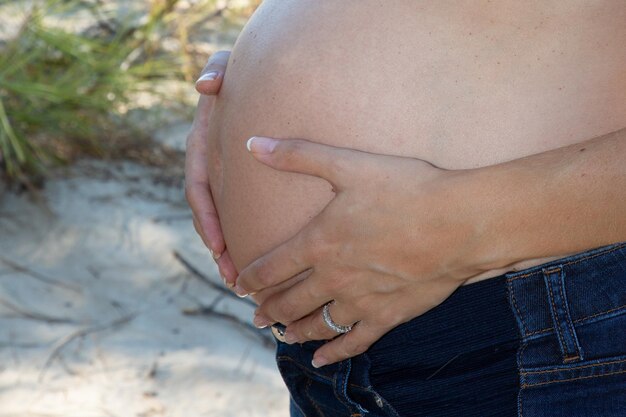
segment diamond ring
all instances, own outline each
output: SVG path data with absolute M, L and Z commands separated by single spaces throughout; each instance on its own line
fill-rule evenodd
M 332 330 L 340 334 L 346 333 L 352 330 L 352 325 L 345 326 L 336 324 L 332 319 L 330 315 L 329 309 L 330 305 L 334 303 L 334 300 L 324 305 L 322 313 L 323 313 L 323 318 L 326 325 Z

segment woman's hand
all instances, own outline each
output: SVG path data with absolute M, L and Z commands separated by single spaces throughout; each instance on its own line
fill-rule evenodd
M 254 138 L 249 141 L 249 148 L 256 159 L 275 169 L 318 176 L 330 182 L 336 195 L 330 203 L 294 237 L 252 263 L 239 273 L 235 290 L 240 295 L 253 294 L 260 303 L 254 322 L 259 328 L 277 322 L 287 325 L 286 338 L 288 343 L 333 339 L 337 334 L 326 326 L 322 317 L 322 306 L 331 301 L 330 313 L 335 323 L 346 326 L 355 323 L 352 330 L 319 348 L 314 357 L 315 367 L 333 363 L 362 353 L 388 331 L 438 305 L 468 279 L 484 271 L 474 263 L 475 249 L 481 240 L 476 208 L 469 202 L 467 185 L 462 183 L 464 171 L 447 171 L 415 158 L 381 155 L 323 145 L 303 140 L 274 140 L 267 138 Z M 309 269 L 310 275 L 291 287 L 277 292 L 276 286 Z
M 195 229 L 211 252 L 218 265 L 221 276 L 227 286 L 232 287 L 237 276 L 237 272 L 226 247 L 218 217 L 212 198 L 209 182 L 208 155 L 208 136 L 209 120 L 217 94 L 221 86 L 230 53 L 226 51 L 218 51 L 211 56 L 196 84 L 197 91 L 204 95 L 199 98 L 198 106 L 192 127 L 187 139 L 187 147 L 185 169 L 185 194 L 193 214 L 193 222 Z

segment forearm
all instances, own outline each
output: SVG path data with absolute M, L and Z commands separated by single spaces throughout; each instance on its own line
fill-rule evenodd
M 501 268 L 521 260 L 568 254 L 603 245 L 626 240 L 626 128 L 616 132 L 573 145 L 488 167 L 471 171 L 469 175 L 472 185 L 468 189 L 484 197 L 473 212 L 476 217 L 481 242 L 477 247 L 477 256 L 485 268 Z

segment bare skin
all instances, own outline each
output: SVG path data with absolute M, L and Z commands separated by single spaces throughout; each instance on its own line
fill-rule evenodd
M 360 321 L 355 330 L 322 347 L 315 356 L 318 366 L 360 353 L 391 328 L 437 305 L 460 285 L 495 276 L 506 270 L 526 267 L 561 255 L 625 238 L 623 217 L 624 186 L 624 132 L 604 136 L 626 125 L 624 28 L 625 8 L 614 2 L 579 4 L 543 3 L 517 10 L 517 3 L 501 2 L 463 10 L 457 3 L 436 2 L 419 11 L 420 3 L 399 1 L 389 8 L 372 1 L 357 2 L 348 17 L 338 11 L 334 2 L 318 2 L 301 14 L 297 3 L 267 1 L 247 26 L 234 51 L 209 132 L 210 185 L 230 258 L 241 273 L 238 283 L 242 292 L 256 291 L 261 304 L 257 321 L 261 325 L 278 320 L 289 325 L 294 342 L 332 337 L 320 324 L 319 307 L 334 298 L 333 318 L 343 324 Z M 321 151 L 302 142 L 295 151 L 282 141 L 288 151 L 252 154 L 267 165 L 287 171 L 314 174 L 322 178 L 271 170 L 255 161 L 245 148 L 247 137 L 258 135 L 307 138 L 326 145 L 360 149 L 351 156 L 333 147 Z M 311 275 L 298 284 L 289 278 L 307 269 Z M 323 209 L 304 233 L 295 234 Z M 295 235 L 293 239 L 267 255 L 258 257 Z M 576 193 L 583 182 L 593 192 Z M 373 62 L 371 50 L 386 52 Z M 360 251 L 344 249 L 357 240 Z M 566 147 L 596 137 L 579 148 Z M 359 210 L 357 203 L 365 201 L 369 210 Z M 372 158 L 370 152 L 395 156 Z M 329 246 L 342 252 L 327 253 Z M 600 208 L 592 202 L 607 201 Z

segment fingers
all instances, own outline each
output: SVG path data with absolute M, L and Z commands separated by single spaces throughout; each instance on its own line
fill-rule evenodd
M 300 139 L 277 139 L 262 137 L 253 137 L 247 143 L 248 149 L 257 160 L 277 170 L 307 174 L 326 179 L 333 185 L 336 191 L 345 187 L 351 180 L 359 178 L 360 169 L 368 158 L 367 153 L 356 150 L 331 146 Z
M 296 235 L 256 260 L 240 271 L 234 290 L 238 295 L 243 297 L 280 284 L 311 267 L 317 245 L 310 231 L 317 222 L 311 221 Z
M 200 94 L 209 95 L 216 95 L 220 90 L 230 54 L 230 51 L 218 51 L 211 55 L 206 65 L 202 71 L 196 83 L 196 89 Z
M 275 295 L 283 292 L 309 277 L 313 271 L 313 269 L 307 269 L 278 285 L 263 290 L 255 294 L 250 297 L 260 305 L 270 298 Z
M 260 306 L 255 313 L 254 323 L 259 327 L 264 327 L 277 322 L 287 325 L 308 315 L 329 301 L 329 292 L 323 290 L 324 286 L 320 281 L 320 275 L 313 272 L 308 278 L 290 287 L 288 290 L 280 292 L 266 299 Z
M 315 311 L 302 319 L 288 325 L 285 334 L 285 340 L 288 344 L 299 343 L 315 340 L 329 340 L 338 336 L 338 333 L 328 327 L 323 318 L 322 306 Z M 334 302 L 329 307 L 329 313 L 334 323 L 342 326 L 352 325 L 360 319 L 356 317 L 344 308 L 341 303 Z
M 203 153 L 198 153 L 188 150 L 187 153 L 185 171 L 185 196 L 192 210 L 196 230 L 201 237 L 205 245 L 212 251 L 214 258 L 218 258 L 225 249 L 225 245 L 217 211 L 214 205 L 210 189 L 207 170 L 203 165 L 207 163 L 202 158 Z
M 196 231 L 201 238 L 206 247 L 210 250 L 213 257 L 217 264 L 222 279 L 227 287 L 233 288 L 238 274 L 235 266 L 226 248 L 218 217 L 214 207 L 212 198 L 209 189 L 202 185 L 192 183 L 186 186 L 186 194 L 189 204 L 192 208 L 193 225 Z
M 232 289 L 235 284 L 237 275 L 237 271 L 228 251 L 226 248 L 221 255 L 216 261 L 221 276 L 224 282 L 227 287 Z
M 208 120 L 212 107 L 212 101 L 207 97 L 201 97 L 198 104 L 197 113 L 191 130 L 187 139 L 185 169 L 185 195 L 194 216 L 194 226 L 205 244 L 213 253 L 217 259 L 225 249 L 225 245 L 217 212 L 214 205 L 209 182 L 207 130 L 208 130 Z
M 351 331 L 338 337 L 319 348 L 314 354 L 312 365 L 317 368 L 353 357 L 363 353 L 377 340 L 385 334 L 390 329 L 370 326 L 364 322 L 359 322 L 353 326 Z
M 191 131 L 187 138 L 187 147 L 192 137 L 201 137 L 205 140 L 207 139 L 209 126 L 209 121 L 215 100 L 215 97 L 199 96 L 198 102 Z

